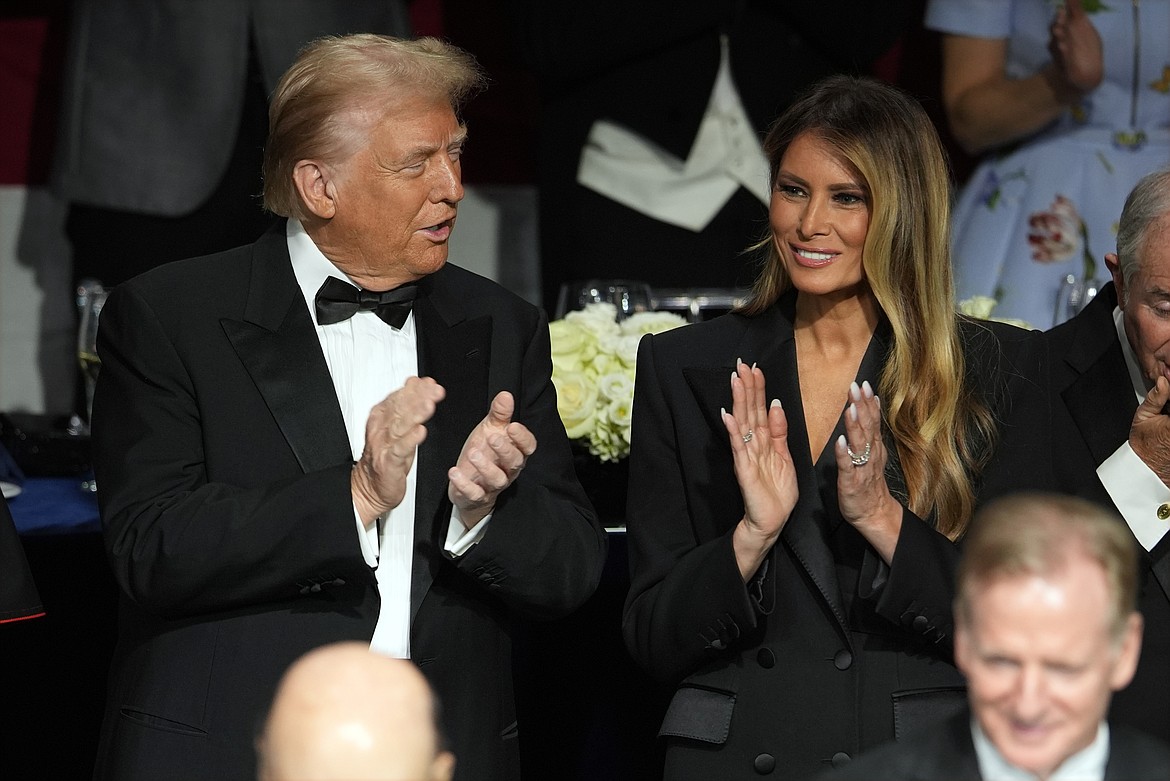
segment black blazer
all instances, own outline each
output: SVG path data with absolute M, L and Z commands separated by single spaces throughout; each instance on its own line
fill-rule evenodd
M 110 778 L 254 778 L 253 738 L 280 675 L 302 652 L 341 639 L 369 640 L 379 613 L 376 580 L 360 555 L 349 485 L 351 456 L 342 416 L 308 308 L 294 279 L 282 224 L 250 246 L 159 268 L 115 288 L 104 308 L 98 347 L 103 364 L 94 405 L 95 466 L 108 554 L 122 591 L 120 625 L 97 775 Z M 585 601 L 599 581 L 606 539 L 576 480 L 550 377 L 548 328 L 541 312 L 493 283 L 449 264 L 423 281 L 415 312 L 420 372 L 435 378 L 447 390 L 418 453 L 411 639 L 412 656 L 437 689 L 460 778 L 516 778 L 518 757 L 511 674 L 510 624 L 519 614 L 540 618 L 564 615 Z M 450 513 L 446 473 L 495 393 L 505 388 L 517 397 L 517 419 L 533 430 L 539 445 L 520 478 L 501 496 L 484 539 L 460 559 L 450 560 L 441 549 Z
M 641 665 L 677 690 L 660 732 L 668 737 L 667 778 L 754 778 L 760 768 L 782 768 L 785 777 L 804 777 L 890 737 L 905 727 L 963 707 L 962 678 L 951 664 L 951 606 L 957 546 L 907 509 L 893 564 L 888 567 L 838 511 L 835 458 L 829 446 L 815 464 L 810 459 L 798 382 L 792 324 L 794 296 L 790 294 L 756 318 L 733 315 L 643 339 L 638 360 L 627 520 L 632 582 L 623 620 L 626 643 Z M 769 398 L 778 397 L 786 410 L 800 493 L 798 504 L 758 576 L 745 588 L 734 559 L 730 537 L 744 510 L 719 409 L 732 407 L 728 380 L 737 358 L 762 366 Z M 972 384 L 1001 415 L 1012 376 L 1003 350 L 1035 340 L 1027 332 L 1000 324 L 964 322 L 962 334 Z M 883 323 L 863 360 L 856 379 L 877 382 L 891 336 Z M 896 497 L 902 488 L 900 468 L 893 462 L 886 473 Z M 829 442 L 844 430 L 841 422 Z
M 1015 457 L 999 459 L 987 472 L 988 497 L 1025 489 L 1048 490 L 1080 496 L 1115 510 L 1111 498 L 1095 473 L 1097 468 L 1127 440 L 1137 403 L 1112 315 L 1117 303 L 1115 287 L 1110 282 L 1079 315 L 1045 333 L 1042 338 L 1048 352 L 1047 409 L 1028 423 L 1031 452 L 1019 451 Z M 1139 607 L 1145 618 L 1143 649 L 1134 681 L 1113 698 L 1109 720 L 1129 724 L 1170 743 L 1170 534 L 1148 553 L 1139 546 L 1140 580 Z
M 914 735 L 914 739 L 885 745 L 866 753 L 843 768 L 823 775 L 820 781 L 977 781 L 981 779 L 970 728 L 970 713 L 963 712 L 942 723 Z M 1111 723 L 1109 753 L 1104 776 L 1105 781 L 1166 781 L 1170 776 L 1170 747 L 1158 740 L 1132 729 Z

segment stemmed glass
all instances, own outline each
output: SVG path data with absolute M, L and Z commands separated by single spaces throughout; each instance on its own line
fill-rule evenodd
M 90 429 L 94 391 L 100 370 L 100 360 L 97 354 L 96 341 L 100 313 L 109 293 L 101 283 L 93 279 L 85 279 L 80 282 L 76 292 L 80 318 L 77 348 L 77 353 L 85 385 L 85 418 L 80 428 L 83 433 L 88 434 Z M 96 482 L 92 478 L 82 482 L 82 489 L 93 492 L 97 491 Z
M 620 279 L 592 279 L 578 282 L 568 282 L 562 285 L 559 292 L 555 318 L 563 317 L 566 312 L 584 308 L 587 304 L 601 302 L 612 303 L 616 308 L 618 321 L 636 312 L 649 311 L 652 307 L 652 292 L 650 286 L 641 281 Z
M 1100 282 L 1095 279 L 1078 280 L 1073 274 L 1068 274 L 1061 283 L 1057 294 L 1053 325 L 1057 325 L 1075 316 L 1094 298 L 1101 286 Z

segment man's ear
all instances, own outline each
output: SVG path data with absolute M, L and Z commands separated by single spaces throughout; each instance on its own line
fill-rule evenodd
M 302 160 L 295 165 L 293 171 L 293 181 L 302 202 L 311 214 L 322 219 L 330 219 L 336 214 L 336 187 L 331 169 L 316 161 Z
M 454 755 L 448 751 L 441 751 L 435 758 L 432 763 L 430 781 L 451 781 L 453 775 L 456 762 Z
M 970 662 L 969 655 L 970 650 L 969 645 L 970 640 L 968 627 L 961 620 L 956 620 L 954 625 L 953 634 L 953 656 L 956 668 L 965 676 Z
M 1124 276 L 1121 271 L 1119 259 L 1116 253 L 1109 253 L 1104 256 L 1106 266 L 1110 273 L 1115 286 L 1115 290 L 1119 304 L 1124 310 L 1124 303 L 1126 299 L 1124 284 Z
M 1110 679 L 1111 686 L 1114 691 L 1118 691 L 1126 687 L 1132 680 L 1140 657 L 1143 631 L 1143 618 L 1140 613 L 1134 611 L 1127 619 L 1125 628 L 1119 644 Z

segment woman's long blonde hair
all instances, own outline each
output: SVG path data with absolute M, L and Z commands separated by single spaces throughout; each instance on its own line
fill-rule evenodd
M 987 405 L 968 388 L 953 291 L 949 241 L 949 178 L 944 153 L 933 125 L 918 102 L 893 87 L 868 79 L 834 76 L 817 83 L 784 113 L 771 128 L 764 143 L 774 181 L 786 148 L 798 136 L 809 132 L 828 144 L 862 177 L 870 195 L 870 221 L 863 252 L 863 266 L 869 286 L 891 326 L 893 340 L 879 383 L 884 419 L 893 436 L 908 496 L 903 497 L 911 510 L 924 519 L 933 516 L 936 529 L 955 540 L 965 529 L 975 506 L 974 480 L 987 461 L 996 426 Z M 791 285 L 771 235 L 758 245 L 766 251 L 765 263 L 742 313 L 755 315 L 772 305 Z

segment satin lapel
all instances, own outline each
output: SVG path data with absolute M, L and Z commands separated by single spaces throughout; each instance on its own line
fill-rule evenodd
M 719 417 L 719 407 L 731 408 L 729 378 L 737 357 L 749 363 L 758 363 L 765 376 L 768 398 L 779 398 L 785 411 L 789 429 L 788 440 L 797 474 L 799 498 L 781 537 L 813 581 L 839 623 L 844 636 L 848 637 L 832 553 L 824 536 L 825 526 L 817 520 L 824 512 L 811 459 L 796 367 L 795 346 L 792 327 L 791 297 L 787 297 L 766 312 L 750 320 L 741 337 L 723 357 L 725 365 L 717 367 L 696 367 L 684 369 L 684 376 L 698 400 L 708 423 L 716 433 L 713 441 L 725 443 L 725 430 Z M 733 468 L 729 448 L 723 447 L 713 457 L 724 474 L 733 474 Z M 742 498 L 733 480 L 719 482 L 734 493 L 734 505 L 742 509 Z
M 809 516 L 814 521 L 785 528 L 783 536 L 831 605 L 846 641 L 853 644 L 845 618 L 836 566 L 828 538 L 843 521 L 838 505 L 836 486 L 837 472 L 834 442 L 844 431 L 844 407 L 833 432 L 816 462 L 812 463 L 800 398 L 798 372 L 792 372 L 792 394 L 795 398 L 794 407 L 800 411 L 800 426 L 803 436 L 801 458 L 796 461 L 801 482 L 801 499 L 794 514 L 803 509 L 801 517 Z M 871 341 L 859 366 L 855 379 L 859 386 L 864 379 L 876 387 L 888 344 L 888 327 L 883 323 Z M 890 490 L 898 489 L 898 480 L 891 480 Z M 887 479 L 893 474 L 900 475 L 900 470 L 888 470 Z M 796 366 L 795 349 L 793 345 L 792 366 Z M 792 419 L 790 415 L 789 420 L 791 431 Z
M 221 326 L 262 396 L 303 470 L 308 473 L 350 461 L 352 457 L 342 415 L 331 378 L 311 318 L 292 271 L 282 226 L 267 233 L 255 244 L 252 265 L 252 276 L 243 320 L 222 319 Z
M 1113 304 L 1110 297 L 1111 285 L 1079 316 L 1065 359 L 1066 367 L 1076 377 L 1061 392 L 1062 399 L 1089 449 L 1096 464 L 1100 464 L 1114 452 L 1127 437 L 1137 405 L 1122 350 L 1118 340 L 1112 316 Z
M 411 600 L 411 623 L 441 564 L 451 507 L 447 495 L 447 470 L 456 463 L 466 437 L 487 413 L 490 400 L 488 388 L 491 351 L 492 319 L 486 316 L 468 320 L 462 319 L 458 293 L 444 284 L 445 275 L 440 271 L 424 282 L 414 308 L 420 376 L 432 377 L 445 389 L 446 395 L 427 427 L 427 437 L 418 454 L 415 527 L 415 553 L 412 571 Z

